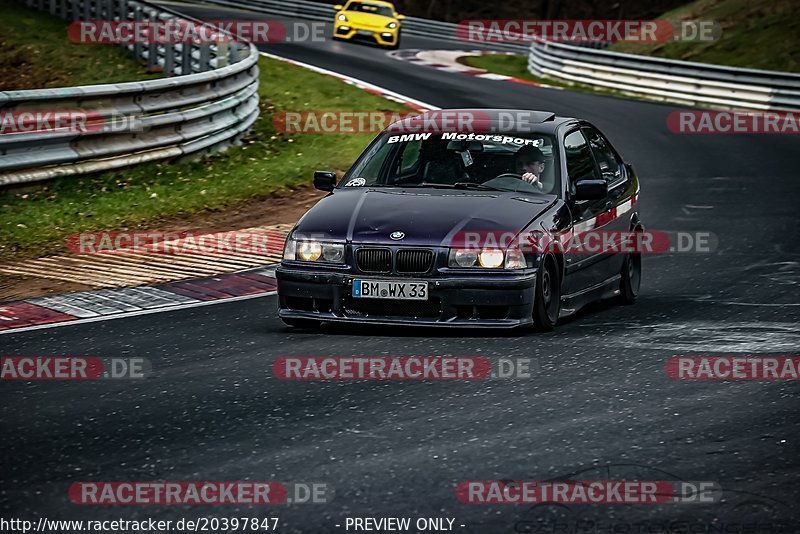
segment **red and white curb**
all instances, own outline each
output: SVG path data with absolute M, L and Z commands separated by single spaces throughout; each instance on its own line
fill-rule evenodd
M 19 301 L 0 303 L 0 335 L 19 332 L 169 311 L 215 304 L 224 301 L 242 300 L 272 295 L 276 293 L 277 284 L 274 275 L 275 266 L 267 266 L 259 269 L 150 286 L 99 290 L 33 298 Z
M 487 55 L 514 55 L 509 52 L 497 52 L 481 50 L 428 50 L 406 49 L 386 53 L 394 59 L 411 63 L 424 67 L 433 68 L 444 72 L 469 75 L 478 78 L 522 84 L 555 89 L 563 89 L 563 88 L 510 76 L 490 72 L 483 69 L 468 66 L 458 61 L 461 57 Z

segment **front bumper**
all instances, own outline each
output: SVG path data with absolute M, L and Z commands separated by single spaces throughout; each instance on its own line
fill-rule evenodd
M 346 40 L 357 39 L 362 39 L 374 42 L 379 45 L 384 46 L 395 46 L 398 41 L 398 34 L 399 28 L 390 29 L 386 28 L 378 29 L 370 27 L 363 27 L 345 22 L 337 22 L 334 26 L 333 34 L 334 38 Z
M 345 273 L 300 269 L 283 265 L 276 270 L 279 302 L 279 317 L 289 319 L 310 319 L 320 321 L 396 325 L 423 325 L 449 327 L 471 327 L 510 328 L 532 324 L 532 316 L 536 276 L 535 272 L 514 275 L 405 278 L 357 275 Z M 363 280 L 403 280 L 428 281 L 428 301 L 412 301 L 381 299 L 361 299 L 352 297 L 352 283 L 355 278 Z

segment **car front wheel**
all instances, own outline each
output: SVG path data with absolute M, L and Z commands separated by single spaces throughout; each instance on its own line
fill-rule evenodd
M 544 332 L 552 331 L 558 322 L 561 302 L 561 286 L 560 275 L 556 261 L 552 256 L 545 256 L 543 260 L 536 281 L 536 287 L 533 316 L 534 327 L 537 331 Z

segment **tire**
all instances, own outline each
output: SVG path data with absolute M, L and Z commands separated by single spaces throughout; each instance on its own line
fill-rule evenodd
M 626 305 L 634 304 L 638 296 L 641 282 L 641 253 L 627 255 L 621 271 L 620 294 L 618 298 L 619 302 Z
M 286 325 L 294 328 L 305 329 L 318 329 L 321 325 L 320 321 L 313 320 L 309 319 L 295 318 L 281 318 L 282 322 Z
M 553 330 L 558 322 L 561 302 L 561 282 L 556 260 L 549 255 L 543 258 L 536 280 L 535 300 L 533 307 L 533 321 L 535 330 L 541 332 L 548 332 Z

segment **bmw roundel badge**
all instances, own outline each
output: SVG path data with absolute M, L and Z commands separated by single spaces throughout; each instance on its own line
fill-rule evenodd
M 402 240 L 405 236 L 404 232 L 399 231 L 395 231 L 390 234 L 390 238 L 393 240 Z

